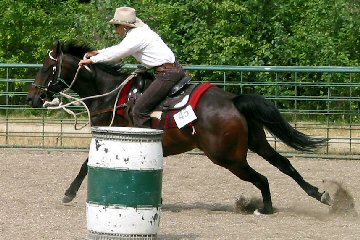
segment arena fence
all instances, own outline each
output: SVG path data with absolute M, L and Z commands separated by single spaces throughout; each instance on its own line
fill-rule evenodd
M 303 153 L 295 152 L 279 143 L 270 134 L 268 137 L 274 147 L 278 150 L 288 155 L 299 155 L 313 157 L 348 159 L 359 159 L 360 147 L 359 107 L 360 99 L 360 67 L 317 67 L 263 66 L 215 66 L 189 65 L 185 67 L 192 76 L 194 83 L 209 81 L 228 91 L 239 93 L 258 93 L 273 101 L 286 118 L 299 130 L 312 136 L 328 138 L 328 144 L 314 153 Z M 86 151 L 89 147 L 91 136 L 86 114 L 80 114 L 85 109 L 77 106 L 72 107 L 72 111 L 80 113 L 78 122 L 82 129 L 74 130 L 74 119 L 66 113 L 60 110 L 32 109 L 26 103 L 27 89 L 34 80 L 36 73 L 41 66 L 40 64 L 0 64 L 0 147 L 55 149 L 76 149 Z M 134 69 L 137 65 L 124 65 L 125 69 Z

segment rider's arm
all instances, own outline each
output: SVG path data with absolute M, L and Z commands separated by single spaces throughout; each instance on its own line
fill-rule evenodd
M 139 29 L 131 29 L 127 34 L 125 38 L 118 44 L 110 47 L 99 50 L 97 55 L 93 56 L 90 58 L 93 62 L 94 63 L 104 62 L 111 63 L 117 63 L 121 60 L 127 57 L 132 55 L 137 52 L 141 51 L 144 46 L 144 38 L 147 38 L 141 33 L 143 32 Z

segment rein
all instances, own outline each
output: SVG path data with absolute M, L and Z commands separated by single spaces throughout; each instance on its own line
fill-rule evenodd
M 63 59 L 63 52 L 58 58 L 54 58 L 52 55 L 53 49 L 48 54 L 50 59 L 59 63 L 53 66 L 53 76 L 58 68 L 56 82 L 53 83 L 54 78 L 52 78 L 46 86 L 42 85 L 33 84 L 34 87 L 39 89 L 43 91 L 50 91 L 49 87 L 53 86 L 59 83 L 59 82 L 63 83 L 66 87 L 63 91 L 59 92 L 60 95 L 72 101 L 66 104 L 61 103 L 58 98 L 54 98 L 51 102 L 45 101 L 43 105 L 49 109 L 62 109 L 66 112 L 74 116 L 75 120 L 75 129 L 79 130 L 83 128 L 88 125 L 91 121 L 91 114 L 89 109 L 84 102 L 85 100 L 94 99 L 106 96 L 118 91 L 113 108 L 106 111 L 107 112 L 112 111 L 112 119 L 109 126 L 112 126 L 115 118 L 117 108 L 116 105 L 122 89 L 125 85 L 128 82 L 137 75 L 137 71 L 132 72 L 120 85 L 111 91 L 103 94 L 91 96 L 79 99 L 66 94 L 71 88 L 74 84 L 76 80 L 80 70 L 83 67 L 79 65 L 72 81 L 69 86 L 61 76 Z M 82 104 L 85 108 L 87 112 L 88 116 L 88 123 L 77 129 L 77 115 L 71 110 L 66 107 L 77 103 Z M 83 66 L 90 72 L 92 72 L 88 66 Z
M 137 76 L 137 72 L 135 71 L 134 71 L 117 87 L 111 91 L 103 94 L 90 96 L 84 98 L 78 99 L 67 94 L 65 92 L 69 90 L 71 88 L 68 88 L 61 92 L 59 92 L 60 95 L 68 99 L 74 99 L 74 100 L 68 103 L 63 105 L 62 102 L 57 105 L 59 106 L 47 106 L 48 109 L 62 109 L 68 113 L 74 116 L 75 120 L 75 130 L 79 130 L 83 128 L 89 123 L 91 122 L 91 116 L 90 111 L 86 104 L 84 102 L 85 100 L 94 99 L 106 96 L 118 91 L 117 97 L 116 97 L 113 108 L 109 111 L 112 111 L 112 118 L 110 123 L 109 126 L 112 126 L 115 118 L 117 108 L 116 105 L 122 89 L 131 79 Z M 77 103 L 81 103 L 85 108 L 87 112 L 88 116 L 89 122 L 80 128 L 77 128 L 77 117 L 75 113 L 66 107 Z M 78 72 L 81 67 L 80 65 L 77 72 Z M 75 77 L 73 81 L 74 83 L 75 79 Z M 76 77 L 77 73 L 75 76 Z
M 56 62 L 59 62 L 58 65 L 54 65 L 53 68 L 53 73 L 54 75 L 56 71 L 58 68 L 58 73 L 56 79 L 56 80 L 53 84 L 53 79 L 50 80 L 47 86 L 43 85 L 39 85 L 34 83 L 31 85 L 34 86 L 34 87 L 44 91 L 50 91 L 51 93 L 51 90 L 49 90 L 49 87 L 57 85 L 60 82 L 64 84 L 67 88 L 67 89 L 71 89 L 76 79 L 80 69 L 81 69 L 81 66 L 79 66 L 72 81 L 70 85 L 67 84 L 65 80 L 61 77 L 62 68 L 63 58 L 63 53 L 61 52 L 59 59 L 53 57 L 52 54 L 53 50 L 51 50 L 48 55 L 50 59 Z M 83 66 L 90 72 L 92 72 L 90 68 L 87 66 Z

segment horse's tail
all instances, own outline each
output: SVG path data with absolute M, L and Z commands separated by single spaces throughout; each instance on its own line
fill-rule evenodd
M 251 132 L 251 127 L 253 126 L 252 121 L 259 122 L 275 136 L 287 145 L 297 150 L 302 151 L 311 151 L 323 145 L 328 139 L 319 138 L 313 138 L 295 129 L 284 119 L 279 111 L 274 104 L 260 95 L 254 94 L 246 94 L 235 97 L 233 101 L 238 110 L 245 116 L 249 124 L 249 132 Z

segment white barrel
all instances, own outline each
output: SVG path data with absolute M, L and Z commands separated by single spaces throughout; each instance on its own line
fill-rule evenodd
M 92 130 L 93 136 L 90 147 L 88 166 L 87 218 L 88 239 L 94 240 L 117 239 L 156 239 L 157 233 L 159 228 L 160 220 L 163 162 L 163 154 L 161 141 L 162 137 L 162 131 L 151 129 L 119 127 L 94 127 Z

